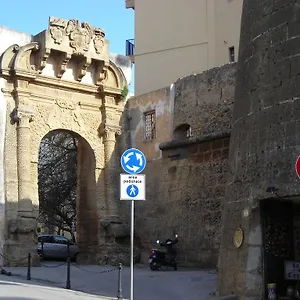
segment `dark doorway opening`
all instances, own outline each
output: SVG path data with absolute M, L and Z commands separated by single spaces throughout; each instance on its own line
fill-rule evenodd
M 285 261 L 300 261 L 300 238 L 299 234 L 300 230 L 300 202 L 287 199 L 270 199 L 261 202 L 262 223 L 263 252 L 264 272 L 265 299 L 268 299 L 268 294 L 267 285 L 270 283 L 275 283 L 278 297 L 287 296 L 287 288 L 292 285 L 296 290 L 297 281 L 291 280 L 287 280 L 285 274 Z
M 41 230 L 47 233 L 66 236 L 75 242 L 76 220 L 77 177 L 77 166 L 78 144 L 78 140 L 76 136 L 66 131 L 55 131 L 48 134 L 43 138 L 40 145 L 38 171 L 39 195 L 39 221 Z

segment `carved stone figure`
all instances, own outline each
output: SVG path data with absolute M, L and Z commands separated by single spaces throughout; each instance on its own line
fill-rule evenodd
M 91 27 L 87 22 L 83 22 L 81 25 L 78 20 L 74 20 L 74 19 L 69 21 L 67 26 L 66 29 L 66 34 L 69 36 L 70 40 L 70 46 L 75 49 L 75 53 L 79 54 L 83 54 L 84 52 L 88 51 L 91 40 L 93 35 L 93 31 Z
M 103 50 L 105 44 L 104 41 L 105 34 L 103 30 L 99 28 L 97 28 L 95 29 L 95 33 L 94 44 L 95 50 L 97 54 L 101 54 Z
M 50 23 L 49 21 L 50 27 L 50 32 L 51 36 L 56 44 L 61 44 L 65 33 L 65 29 L 66 25 L 64 20 L 57 18 L 50 18 Z

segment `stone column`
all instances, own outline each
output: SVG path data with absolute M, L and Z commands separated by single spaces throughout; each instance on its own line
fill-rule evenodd
M 119 201 L 117 193 L 117 184 L 119 179 L 117 171 L 116 150 L 116 135 L 121 135 L 121 127 L 111 126 L 107 124 L 104 124 L 103 133 L 104 154 L 105 160 L 104 179 L 105 177 L 105 194 L 107 209 L 107 216 L 112 217 L 118 217 L 119 213 L 118 212 L 118 203 Z
M 32 121 L 33 115 L 30 111 L 18 110 L 17 113 L 17 118 L 18 122 L 17 129 L 17 155 L 18 177 L 18 216 L 31 217 L 33 212 L 31 192 L 32 192 L 31 173 L 30 163 L 31 153 L 30 149 L 31 145 L 30 136 L 30 122 Z
M 18 186 L 18 203 L 16 208 L 17 212 L 16 217 L 7 221 L 8 227 L 8 233 L 6 242 L 4 246 L 4 255 L 10 259 L 4 261 L 5 265 L 14 266 L 27 266 L 27 259 L 22 259 L 27 256 L 29 252 L 32 253 L 32 266 L 38 266 L 38 261 L 36 253 L 36 227 L 37 223 L 33 212 L 32 197 L 32 185 L 31 162 L 31 150 L 30 127 L 30 123 L 33 118 L 33 113 L 27 106 L 19 105 L 15 117 L 17 124 L 17 164 Z

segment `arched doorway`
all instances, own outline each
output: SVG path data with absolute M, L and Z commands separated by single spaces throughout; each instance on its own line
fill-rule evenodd
M 81 256 L 97 247 L 98 225 L 98 211 L 96 197 L 95 162 L 95 157 L 92 149 L 86 140 L 76 133 L 66 130 L 54 130 L 46 134 L 42 139 L 40 143 L 38 169 L 39 207 L 39 219 L 40 230 L 44 232 L 64 235 L 71 239 L 75 239 L 80 249 Z

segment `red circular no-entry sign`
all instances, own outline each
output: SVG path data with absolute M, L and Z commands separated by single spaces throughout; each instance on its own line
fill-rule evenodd
M 300 178 L 300 156 L 297 157 L 299 158 L 297 158 L 295 166 L 296 172 L 299 178 Z

